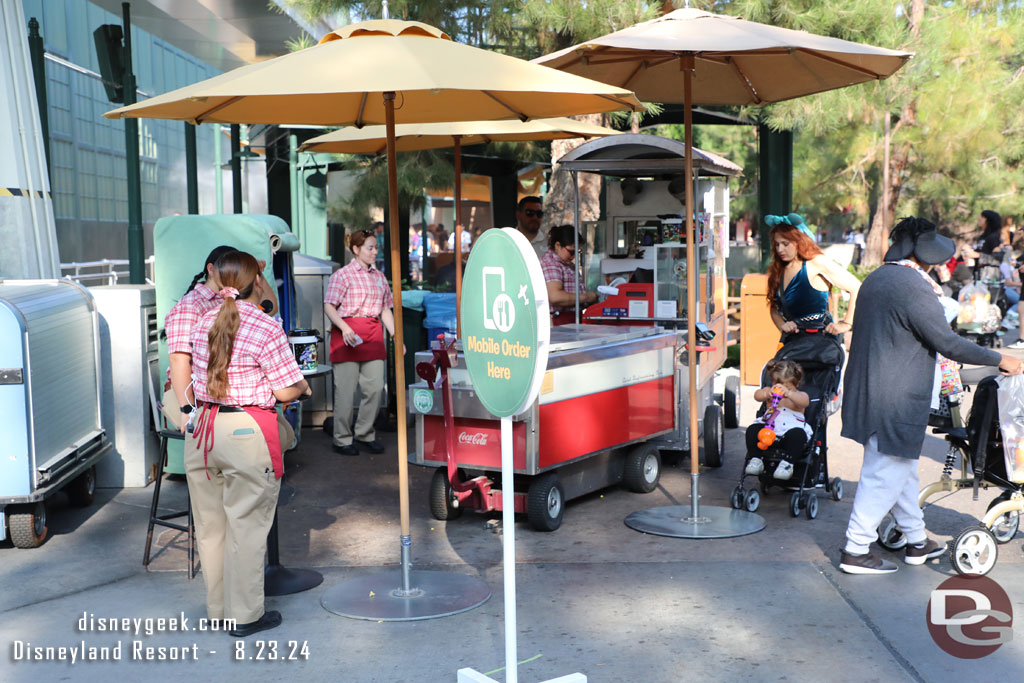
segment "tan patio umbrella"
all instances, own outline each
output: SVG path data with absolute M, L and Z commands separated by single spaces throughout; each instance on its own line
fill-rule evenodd
M 643 108 L 629 91 L 452 41 L 442 30 L 419 22 L 384 19 L 352 24 L 326 35 L 318 45 L 261 63 L 245 66 L 215 77 L 105 114 L 107 118 L 138 117 L 221 123 L 310 124 L 328 126 L 387 124 L 387 142 L 392 273 L 400 273 L 398 245 L 398 202 L 394 130 L 395 123 L 518 118 L 522 120 Z M 404 363 L 397 363 L 398 456 L 401 522 L 402 582 L 401 597 L 411 596 L 408 571 L 411 560 Z M 403 347 L 400 277 L 393 277 L 396 349 Z
M 684 104 L 687 260 L 689 405 L 691 457 L 691 501 L 692 537 L 700 537 L 700 523 L 709 517 L 699 515 L 698 490 L 699 465 L 696 455 L 697 415 L 697 371 L 694 293 L 696 276 L 693 236 L 692 105 L 760 105 L 886 78 L 899 69 L 912 54 L 776 27 L 694 9 L 686 8 L 536 59 L 537 63 L 632 90 L 644 101 Z
M 565 117 L 522 121 L 517 120 L 452 122 L 396 125 L 395 132 L 397 150 L 401 152 L 454 147 L 455 165 L 454 202 L 456 209 L 455 234 L 455 260 L 457 313 L 460 307 L 462 286 L 461 237 L 463 222 L 462 208 L 461 153 L 462 145 L 480 144 L 495 141 L 524 141 L 600 137 L 617 134 L 617 130 Z M 369 126 L 362 128 L 350 127 L 331 132 L 309 140 L 300 147 L 300 151 L 376 155 L 386 151 L 386 131 L 384 126 Z M 461 315 L 457 315 L 459 322 L 458 336 L 461 337 Z

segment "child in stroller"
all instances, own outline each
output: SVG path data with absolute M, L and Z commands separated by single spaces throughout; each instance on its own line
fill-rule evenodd
M 804 411 L 811 402 L 808 394 L 798 389 L 803 379 L 803 370 L 797 363 L 787 360 L 770 360 L 765 367 L 771 386 L 762 387 L 754 393 L 754 399 L 769 404 L 759 420 L 750 425 L 746 431 L 747 454 L 745 473 L 754 476 L 762 474 L 765 470 L 763 452 L 775 442 L 780 444 L 780 459 L 772 475 L 774 479 L 785 481 L 792 477 L 795 463 L 801 459 L 812 431 L 806 422 Z M 770 439 L 761 439 L 766 430 Z
M 802 398 L 804 428 L 795 417 L 791 425 L 776 423 L 777 440 L 764 450 L 759 449 L 757 435 L 763 427 L 763 418 L 748 430 L 748 459 L 738 486 L 733 491 L 730 502 L 734 509 L 744 508 L 752 512 L 758 508 L 761 493 L 773 485 L 791 489 L 790 514 L 797 517 L 803 509 L 811 520 L 817 516 L 818 501 L 813 489 L 821 485 L 838 501 L 842 496 L 842 482 L 838 477 L 830 481 L 828 477 L 826 432 L 828 415 L 838 410 L 838 394 L 845 354 L 837 338 L 818 329 L 805 329 L 786 336 L 783 346 L 762 372 L 762 387 L 772 387 L 780 377 L 771 378 L 769 369 L 799 367 L 803 372 L 803 377 L 793 382 L 791 397 Z M 748 476 L 758 476 L 760 488 L 745 489 L 744 482 Z M 771 402 L 771 388 L 765 388 L 754 394 L 760 399 L 766 396 Z M 755 458 L 759 458 L 762 468 L 759 472 Z

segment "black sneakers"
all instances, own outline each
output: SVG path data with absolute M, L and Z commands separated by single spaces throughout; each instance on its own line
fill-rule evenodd
M 340 445 L 334 444 L 333 449 L 337 454 L 348 456 L 359 456 L 359 450 L 355 446 L 351 444 L 345 445 Z
M 883 559 L 872 553 L 867 553 L 858 555 L 849 553 L 843 549 L 841 556 L 839 569 L 844 572 L 850 574 L 889 574 L 897 571 L 898 567 L 895 563 Z
M 947 549 L 946 543 L 940 544 L 933 540 L 929 539 L 919 544 L 907 544 L 906 546 L 904 562 L 909 565 L 921 565 L 929 560 L 937 558 L 944 554 Z

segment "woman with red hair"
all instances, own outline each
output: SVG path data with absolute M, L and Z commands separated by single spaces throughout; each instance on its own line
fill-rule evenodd
M 767 296 L 772 320 L 785 336 L 802 328 L 823 328 L 827 333 L 838 335 L 849 331 L 852 325 L 857 295 L 860 285 L 859 280 L 822 252 L 815 242 L 812 235 L 798 214 L 792 213 L 785 216 L 765 216 L 765 222 L 771 227 L 770 240 L 773 250 L 773 260 L 769 268 Z M 833 286 L 848 293 L 850 297 L 848 309 L 843 321 L 834 322 L 828 309 L 828 296 Z

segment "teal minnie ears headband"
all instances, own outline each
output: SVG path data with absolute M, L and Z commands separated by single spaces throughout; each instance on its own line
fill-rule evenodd
M 771 228 L 781 224 L 785 225 L 789 225 L 797 228 L 813 240 L 815 240 L 815 237 L 800 215 L 796 213 L 790 213 L 784 216 L 770 215 L 766 215 L 764 219 L 765 223 Z

